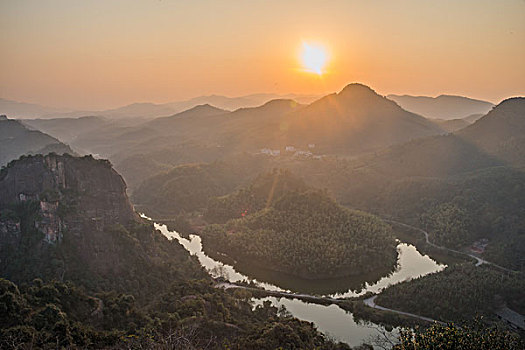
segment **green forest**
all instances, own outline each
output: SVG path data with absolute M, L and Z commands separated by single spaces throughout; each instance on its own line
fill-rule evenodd
M 520 274 L 515 273 L 509 275 L 496 270 L 492 267 L 483 265 L 478 267 L 468 263 L 450 266 L 443 271 L 392 286 L 384 290 L 377 298 L 377 303 L 386 307 L 413 313 L 444 321 L 459 321 L 473 318 L 479 315 L 491 316 L 495 310 L 505 304 L 510 308 L 522 314 L 525 313 L 525 300 L 522 295 L 525 288 L 525 278 Z
M 235 259 L 254 261 L 266 267 L 310 279 L 335 277 L 366 273 L 380 269 L 393 270 L 397 257 L 396 244 L 390 227 L 375 216 L 361 212 L 346 209 L 340 206 L 324 192 L 311 190 L 306 192 L 287 191 L 278 199 L 270 201 L 270 205 L 266 208 L 240 218 L 231 220 L 224 225 L 210 225 L 202 233 L 204 247 L 226 253 Z M 233 199 L 245 198 L 244 192 L 240 192 Z M 252 197 L 257 206 L 257 195 Z
M 399 343 L 393 346 L 393 350 L 454 350 L 458 349 L 473 350 L 485 350 L 502 349 L 515 350 L 522 349 L 525 345 L 518 335 L 507 332 L 495 326 L 487 327 L 482 323 L 480 319 L 477 319 L 467 324 L 456 325 L 452 324 L 443 325 L 435 324 L 426 329 L 417 328 L 413 330 L 404 329 L 401 333 Z
M 151 294 L 149 302 L 145 305 L 138 302 L 132 292 L 124 294 L 113 292 L 87 293 L 84 288 L 70 282 L 43 282 L 39 279 L 18 285 L 5 279 L 0 280 L 0 349 L 84 349 L 88 348 L 139 349 L 254 349 L 275 349 L 281 347 L 287 349 L 350 349 L 347 345 L 334 343 L 316 331 L 312 324 L 292 318 L 286 311 L 271 306 L 269 302 L 252 309 L 249 291 L 231 295 L 213 287 L 210 279 L 179 281 Z

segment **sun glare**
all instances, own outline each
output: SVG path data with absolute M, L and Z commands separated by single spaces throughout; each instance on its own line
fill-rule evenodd
M 320 45 L 303 42 L 303 45 L 301 55 L 301 60 L 304 67 L 307 72 L 315 73 L 319 75 L 323 75 L 323 68 L 325 67 L 328 57 L 326 51 L 324 47 Z

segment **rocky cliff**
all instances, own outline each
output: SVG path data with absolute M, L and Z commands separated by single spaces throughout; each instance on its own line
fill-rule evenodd
M 137 217 L 125 193 L 126 186 L 121 176 L 113 169 L 108 161 L 95 159 L 90 156 L 80 158 L 64 155 L 49 154 L 45 156 L 35 156 L 25 157 L 11 164 L 0 173 L 0 210 L 15 205 L 30 201 L 38 203 L 41 219 L 36 221 L 37 228 L 45 234 L 45 239 L 49 242 L 55 242 L 61 237 L 62 229 L 66 226 L 72 234 L 79 235 L 87 230 L 94 230 L 103 231 L 106 227 L 117 224 L 127 225 Z
M 0 173 L 0 276 L 17 281 L 26 281 L 36 277 L 77 280 L 91 289 L 104 290 L 117 285 L 117 289 L 136 288 L 136 280 L 142 273 L 145 280 L 153 278 L 159 282 L 166 274 L 168 266 L 189 260 L 187 253 L 178 243 L 169 242 L 148 223 L 139 218 L 127 197 L 125 182 L 107 160 L 96 160 L 90 156 L 80 157 L 51 154 L 23 157 L 8 164 Z

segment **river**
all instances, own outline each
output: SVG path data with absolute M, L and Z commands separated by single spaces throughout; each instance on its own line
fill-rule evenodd
M 395 270 L 383 276 L 371 276 L 371 282 L 356 281 L 356 277 L 351 278 L 321 281 L 306 281 L 269 271 L 257 270 L 252 267 L 246 268 L 250 273 L 242 273 L 232 266 L 212 259 L 203 252 L 201 238 L 197 235 L 190 235 L 186 239 L 175 231 L 170 231 L 166 225 L 155 223 L 155 228 L 170 239 L 175 239 L 191 254 L 196 256 L 203 267 L 209 272 L 212 277 L 223 277 L 232 282 L 238 282 L 244 280 L 251 280 L 261 287 L 268 290 L 287 291 L 328 295 L 335 297 L 347 297 L 358 296 L 370 291 L 376 293 L 388 286 L 402 281 L 442 270 L 447 266 L 439 264 L 426 255 L 421 255 L 414 245 L 398 242 L 398 261 Z M 381 333 L 387 333 L 394 337 L 398 329 L 388 332 L 383 327 L 370 322 L 356 321 L 352 313 L 346 311 L 335 305 L 326 306 L 283 298 L 268 297 L 254 300 L 254 306 L 267 300 L 277 307 L 284 305 L 293 316 L 306 321 L 313 322 L 320 331 L 330 336 L 335 340 L 347 343 L 351 346 L 357 346 L 365 342 L 370 342 Z M 357 278 L 366 278 L 365 275 Z

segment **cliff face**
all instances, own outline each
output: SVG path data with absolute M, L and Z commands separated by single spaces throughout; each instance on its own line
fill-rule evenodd
M 89 230 L 103 231 L 106 227 L 116 224 L 127 225 L 137 217 L 125 193 L 126 186 L 121 176 L 113 170 L 109 162 L 102 160 L 96 160 L 89 156 L 78 158 L 65 155 L 61 156 L 53 154 L 43 156 L 35 156 L 23 158 L 11 164 L 0 173 L 0 210 L 30 202 L 38 202 L 39 219 L 35 221 L 36 228 L 45 235 L 44 239 L 48 242 L 56 242 L 61 239 L 64 229 L 77 236 Z
M 165 279 L 174 274 L 173 266 L 187 266 L 191 274 L 196 268 L 185 250 L 179 244 L 171 242 L 154 230 L 151 223 L 146 223 L 137 216 L 125 192 L 126 186 L 122 178 L 107 161 L 94 159 L 90 156 L 80 158 L 64 155 L 27 156 L 11 163 L 0 171 L 0 276 L 19 282 L 30 281 L 37 277 L 45 279 L 73 280 L 93 290 L 106 290 L 111 288 L 122 291 L 139 286 L 143 283 L 161 286 Z

